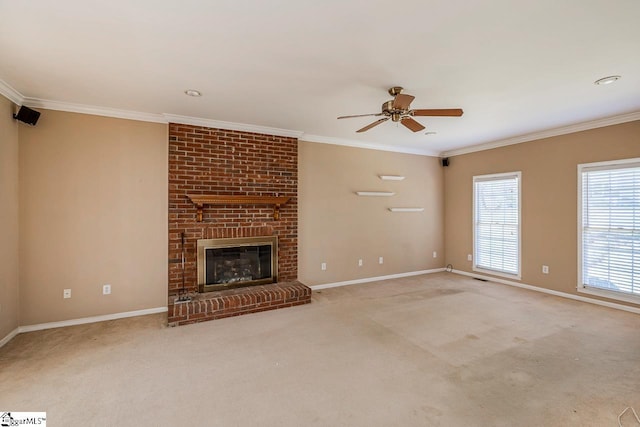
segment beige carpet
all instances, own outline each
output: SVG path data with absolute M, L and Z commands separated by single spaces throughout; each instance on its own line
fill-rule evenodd
M 491 283 L 486 283 L 447 273 L 315 291 L 313 304 L 174 328 L 165 327 L 163 314 L 22 334 L 0 349 L 0 411 L 47 411 L 49 426 L 537 426 L 617 426 L 617 416 L 627 405 L 640 409 L 640 315 L 624 312 Z M 635 425 L 630 413 L 623 418 L 623 425 Z

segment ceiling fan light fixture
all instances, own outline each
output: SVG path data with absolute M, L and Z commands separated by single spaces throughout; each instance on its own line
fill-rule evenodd
M 618 75 L 612 75 L 614 76 L 609 76 L 601 78 L 595 81 L 594 84 L 599 85 L 607 85 L 613 83 L 618 80 L 622 77 Z
M 201 97 L 202 95 L 202 93 L 200 91 L 192 89 L 188 89 L 183 92 L 188 96 L 195 97 Z
M 434 135 L 438 133 L 435 131 L 428 131 L 423 134 L 425 135 Z

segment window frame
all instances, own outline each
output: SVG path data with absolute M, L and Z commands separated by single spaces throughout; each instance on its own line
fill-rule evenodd
M 474 175 L 472 181 L 472 249 L 472 270 L 478 272 L 506 278 L 520 280 L 522 272 L 522 180 L 522 171 L 515 171 L 511 172 L 480 175 Z M 516 178 L 517 182 L 518 200 L 518 243 L 517 247 L 518 253 L 518 257 L 517 262 L 518 270 L 516 274 L 499 270 L 488 269 L 477 265 L 477 258 L 476 226 L 477 222 L 476 195 L 476 183 L 480 181 L 488 181 L 505 179 L 507 178 Z
M 606 298 L 620 301 L 629 302 L 637 304 L 640 303 L 640 295 L 635 295 L 620 291 L 603 289 L 585 286 L 583 282 L 583 197 L 583 173 L 585 169 L 588 171 L 620 169 L 633 165 L 640 167 L 640 157 L 638 158 L 623 159 L 577 164 L 577 284 L 576 288 L 577 292 Z

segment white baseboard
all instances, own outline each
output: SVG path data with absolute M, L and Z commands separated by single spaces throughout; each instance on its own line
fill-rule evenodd
M 16 328 L 3 338 L 0 341 L 0 348 L 4 346 L 6 344 L 12 339 L 20 332 L 19 327 Z
M 386 280 L 419 275 L 435 273 L 445 271 L 445 268 L 439 268 L 437 269 L 425 270 L 410 272 L 389 275 L 358 279 L 346 281 L 323 284 L 318 285 L 308 286 L 313 290 L 318 290 L 336 287 L 358 284 L 376 281 Z
M 20 326 L 19 331 L 20 333 L 29 332 L 48 329 L 62 327 L 99 322 L 118 319 L 159 313 L 165 312 L 169 309 L 166 307 L 159 307 L 133 311 L 96 316 L 74 319 L 64 321 L 43 323 L 39 324 Z
M 111 314 L 81 318 L 55 322 L 51 322 L 31 325 L 20 326 L 10 333 L 0 341 L 0 348 L 7 343 L 19 333 L 31 332 L 36 331 L 55 328 L 92 323 L 125 318 L 153 314 L 165 312 L 169 309 L 166 307 L 159 307 L 126 312 L 115 313 Z
M 453 269 L 452 272 L 458 274 L 474 278 L 478 278 L 511 286 L 522 288 L 565 298 L 607 307 L 630 312 L 640 314 L 640 308 L 625 305 L 581 296 L 553 290 L 531 285 L 479 274 L 467 272 Z

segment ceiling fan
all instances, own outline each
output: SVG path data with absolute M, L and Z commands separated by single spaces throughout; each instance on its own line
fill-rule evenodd
M 403 87 L 392 87 L 387 91 L 395 98 L 382 104 L 381 113 L 343 116 L 338 117 L 338 119 L 372 116 L 386 116 L 358 130 L 358 133 L 364 132 L 390 119 L 394 122 L 399 122 L 413 132 L 417 132 L 425 129 L 425 127 L 412 118 L 415 116 L 445 116 L 458 117 L 463 115 L 463 109 L 410 109 L 410 105 L 415 97 L 411 95 L 402 94 Z

